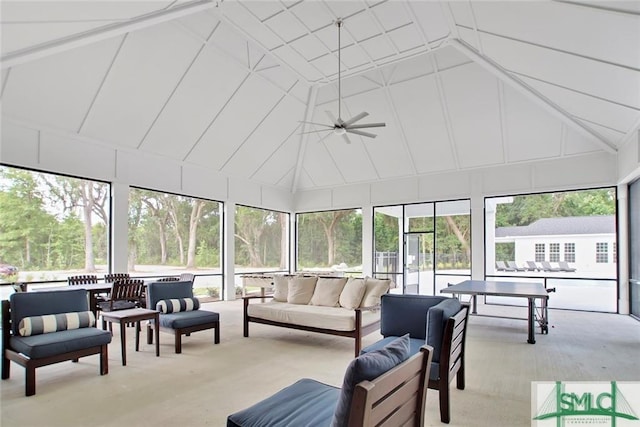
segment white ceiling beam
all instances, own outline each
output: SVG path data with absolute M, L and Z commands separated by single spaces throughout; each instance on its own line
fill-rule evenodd
M 38 59 L 110 38 L 196 13 L 209 9 L 217 5 L 218 1 L 208 0 L 199 0 L 179 5 L 173 8 L 150 13 L 133 18 L 125 22 L 119 22 L 54 40 L 35 45 L 6 54 L 0 58 L 1 68 L 3 69 Z
M 580 122 L 559 106 L 539 92 L 514 76 L 490 58 L 479 53 L 465 42 L 458 39 L 450 39 L 449 44 L 453 46 L 502 81 L 518 91 L 553 115 L 560 119 L 566 125 L 599 144 L 606 151 L 613 154 L 617 153 L 617 147 L 611 143 L 598 133 Z
M 295 193 L 297 190 L 301 172 L 302 171 L 305 154 L 309 136 L 307 132 L 308 124 L 302 123 L 300 139 L 300 143 L 298 148 L 298 152 L 291 189 L 291 193 Z M 314 85 L 310 87 L 308 99 L 304 118 L 304 122 L 308 122 L 312 121 L 315 109 L 318 90 L 318 87 Z

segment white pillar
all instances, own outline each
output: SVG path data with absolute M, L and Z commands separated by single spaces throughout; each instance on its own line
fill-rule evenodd
M 373 239 L 373 206 L 362 206 L 362 272 L 364 276 L 373 276 L 373 252 L 374 248 Z
M 626 184 L 621 184 L 617 186 L 618 212 L 617 222 L 618 226 L 618 239 L 617 244 L 618 266 L 618 312 L 621 314 L 630 314 L 629 273 L 629 221 L 628 214 L 629 210 L 628 201 L 628 188 Z
M 128 272 L 128 210 L 129 186 L 123 183 L 113 182 L 111 185 L 111 236 L 110 243 L 111 251 L 110 255 L 111 259 L 110 266 L 111 272 L 117 272 L 119 273 Z
M 472 250 L 471 269 L 471 278 L 474 280 L 484 280 L 485 246 L 484 207 L 484 198 L 480 195 L 471 196 L 471 230 L 472 234 L 471 239 Z
M 297 269 L 296 261 L 297 247 L 296 237 L 297 233 L 296 220 L 296 213 L 291 211 L 290 215 L 289 230 L 289 273 L 295 273 Z
M 484 247 L 485 255 L 483 262 L 486 266 L 486 274 L 495 274 L 495 263 L 496 259 L 495 252 L 495 227 L 497 204 L 493 201 L 488 201 L 484 207 L 484 222 L 483 229 L 485 233 L 484 237 L 485 241 Z
M 223 240 L 224 256 L 222 262 L 222 269 L 224 273 L 225 285 L 225 291 L 224 300 L 235 300 L 236 297 L 235 292 L 235 214 L 236 206 L 235 202 L 228 201 L 224 203 L 223 226 Z

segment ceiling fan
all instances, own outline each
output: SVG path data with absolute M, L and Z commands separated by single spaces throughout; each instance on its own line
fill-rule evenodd
M 338 28 L 338 116 L 336 119 L 330 111 L 325 111 L 333 125 L 311 122 L 301 122 L 308 123 L 313 125 L 325 127 L 327 129 L 316 130 L 303 133 L 310 133 L 329 132 L 318 141 L 319 143 L 333 134 L 342 136 L 347 144 L 351 143 L 347 133 L 373 138 L 376 138 L 375 134 L 361 130 L 362 129 L 377 127 L 385 127 L 386 123 L 375 123 L 355 124 L 360 120 L 369 115 L 367 112 L 362 112 L 347 120 L 343 120 L 341 116 L 341 42 L 340 35 L 343 24 L 342 19 L 338 18 L 335 23 Z

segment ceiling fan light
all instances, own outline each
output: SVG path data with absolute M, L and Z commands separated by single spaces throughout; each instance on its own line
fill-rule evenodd
M 342 128 L 335 128 L 334 132 L 335 132 L 336 135 L 341 135 L 339 136 L 346 134 L 346 129 Z

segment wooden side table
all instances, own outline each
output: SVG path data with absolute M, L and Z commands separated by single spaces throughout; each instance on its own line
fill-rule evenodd
M 145 320 L 154 320 L 155 324 L 159 325 L 159 311 L 140 308 L 133 308 L 135 309 L 130 309 L 107 312 L 102 311 L 102 318 L 103 322 L 118 322 L 120 325 L 122 365 L 126 367 L 126 327 L 127 323 L 135 323 L 136 335 L 135 350 L 139 352 L 140 321 Z M 160 354 L 159 345 L 159 327 L 155 328 L 156 350 L 156 355 L 158 358 Z

